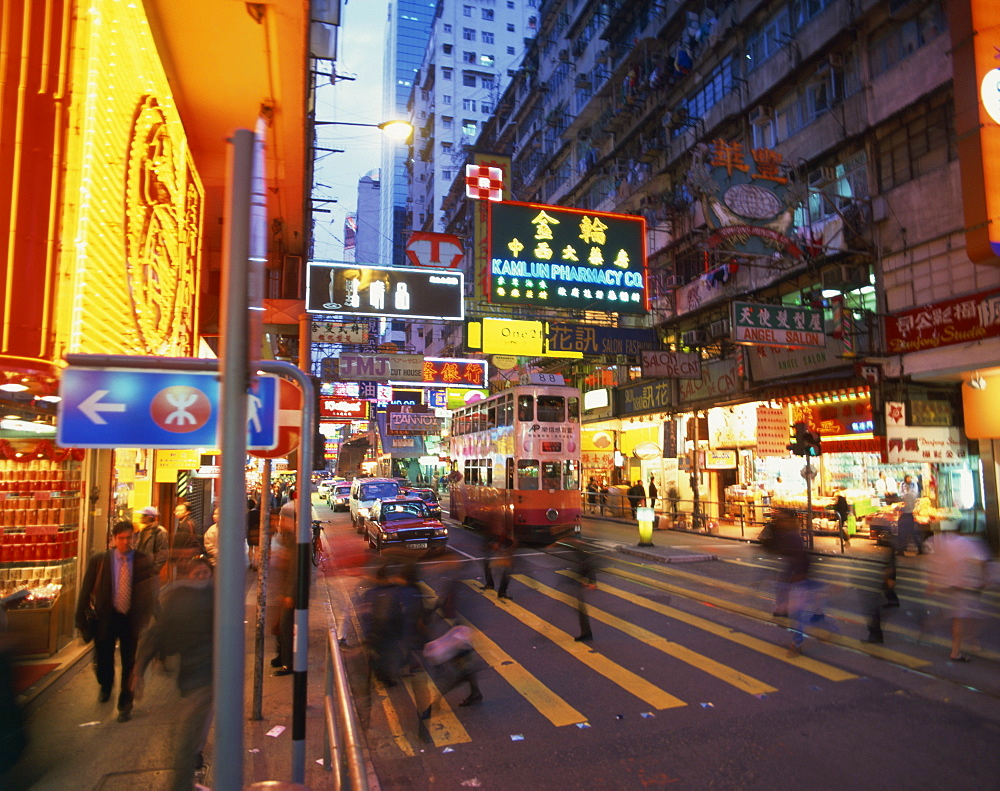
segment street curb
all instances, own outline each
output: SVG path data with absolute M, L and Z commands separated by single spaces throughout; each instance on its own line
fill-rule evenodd
M 718 560 L 718 555 L 712 554 L 696 554 L 674 555 L 666 556 L 644 550 L 641 548 L 625 545 L 618 545 L 614 548 L 617 552 L 661 563 L 682 563 L 695 562 L 714 561 Z

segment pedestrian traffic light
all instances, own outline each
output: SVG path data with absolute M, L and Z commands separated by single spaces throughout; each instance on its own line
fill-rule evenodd
M 804 440 L 805 451 L 803 455 L 813 457 L 821 456 L 821 441 L 820 436 L 817 432 L 811 431 L 807 431 Z
M 803 456 L 807 455 L 807 442 L 808 428 L 806 423 L 802 422 L 794 423 L 791 436 L 793 440 L 787 447 L 795 455 Z

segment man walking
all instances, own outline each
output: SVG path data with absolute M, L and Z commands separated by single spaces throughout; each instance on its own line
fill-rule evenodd
M 921 540 L 915 528 L 914 509 L 919 498 L 918 488 L 914 482 L 911 475 L 907 474 L 899 488 L 899 499 L 902 504 L 901 510 L 897 522 L 897 543 L 896 550 L 897 554 L 904 554 L 912 542 L 916 547 L 919 554 L 921 550 Z
M 114 548 L 91 557 L 80 589 L 75 618 L 77 629 L 88 630 L 87 613 L 91 606 L 96 614 L 94 629 L 96 675 L 100 686 L 99 702 L 107 702 L 110 698 L 115 678 L 114 656 L 117 643 L 121 661 L 121 681 L 118 702 L 118 722 L 125 722 L 131 719 L 133 695 L 129 682 L 134 667 L 138 637 L 149 619 L 153 606 L 153 565 L 150 556 L 132 549 L 133 527 L 132 522 L 121 520 L 112 527 Z
M 637 508 L 643 505 L 646 494 L 641 480 L 636 480 L 633 486 L 628 489 L 626 494 L 629 504 L 632 519 L 637 519 Z
M 159 524 L 159 512 L 155 507 L 149 506 L 140 510 L 139 514 L 142 527 L 138 532 L 135 549 L 151 557 L 154 575 L 159 575 L 169 556 L 169 539 L 166 529 Z

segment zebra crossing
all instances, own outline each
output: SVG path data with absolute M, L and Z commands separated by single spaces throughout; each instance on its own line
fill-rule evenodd
M 856 674 L 811 656 L 789 657 L 786 646 L 751 634 L 752 629 L 736 629 L 663 602 L 663 593 L 690 595 L 690 591 L 664 579 L 616 567 L 605 569 L 596 591 L 587 594 L 589 619 L 602 625 L 598 643 L 580 643 L 563 627 L 575 622 L 576 598 L 563 583 L 574 574 L 564 569 L 531 576 L 515 573 L 510 587 L 517 601 L 498 599 L 492 591 L 483 591 L 476 579 L 460 579 L 463 590 L 474 593 L 475 612 L 457 620 L 471 628 L 473 647 L 489 672 L 494 672 L 504 685 L 493 684 L 489 699 L 514 695 L 541 718 L 537 727 L 590 727 L 591 717 L 600 716 L 585 689 L 598 682 L 612 685 L 648 717 L 698 705 L 699 700 L 671 675 L 676 688 L 627 666 L 629 658 L 617 653 L 602 648 L 610 629 L 634 643 L 637 651 L 652 652 L 726 688 L 761 699 L 780 693 L 780 678 L 787 678 L 789 666 L 819 681 L 838 684 L 858 679 Z M 371 680 L 373 700 L 385 714 L 388 736 L 402 755 L 411 756 L 419 752 L 421 741 L 443 749 L 473 741 L 465 709 L 455 710 L 442 695 L 433 676 L 422 670 L 404 679 L 403 692 L 388 689 L 375 679 Z M 666 636 L 636 623 L 621 613 L 637 608 L 722 642 L 738 647 L 724 659 L 690 647 L 690 635 Z M 546 642 L 545 661 L 524 654 L 525 636 L 513 636 L 515 629 L 527 631 Z M 553 674 L 580 679 L 572 696 L 545 680 Z M 564 608 L 565 617 L 553 618 L 549 607 L 537 606 L 539 596 Z M 417 715 L 434 701 L 430 717 L 419 721 Z M 753 673 L 740 665 L 744 660 L 753 665 Z M 699 593 L 697 600 L 711 604 L 709 598 Z M 750 663 L 741 652 L 758 657 Z M 614 613 L 615 603 L 628 605 Z

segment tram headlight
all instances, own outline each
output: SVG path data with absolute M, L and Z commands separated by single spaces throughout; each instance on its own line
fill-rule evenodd
M 559 510 L 552 508 L 548 508 L 545 513 L 547 519 L 551 522 L 556 521 L 559 517 Z

